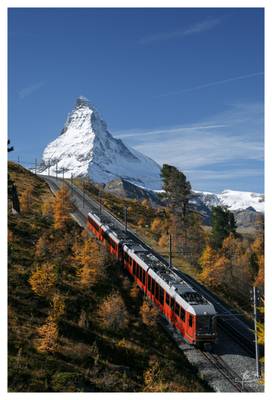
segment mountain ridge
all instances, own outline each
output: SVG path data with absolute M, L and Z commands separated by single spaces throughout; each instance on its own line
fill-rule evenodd
M 135 184 L 146 187 L 150 189 L 161 189 L 160 166 L 154 161 L 148 157 L 124 144 L 121 139 L 117 139 L 112 136 L 108 130 L 105 122 L 100 117 L 97 111 L 85 97 L 79 97 L 73 110 L 69 114 L 63 129 L 58 137 L 45 147 L 42 157 L 41 173 L 47 174 L 49 167 L 51 173 L 69 178 L 72 176 L 88 176 L 94 181 L 100 183 L 107 183 L 114 179 L 123 178 Z

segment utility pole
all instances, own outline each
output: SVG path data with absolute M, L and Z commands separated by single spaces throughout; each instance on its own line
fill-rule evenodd
M 37 173 L 37 160 L 35 157 L 35 176 Z
M 71 179 L 70 177 L 71 187 L 71 191 L 73 195 L 73 175 L 71 172 Z
M 124 214 L 125 228 L 125 232 L 127 232 L 127 206 L 125 206 L 124 210 Z
M 64 183 L 64 166 L 62 169 L 63 174 L 61 175 L 63 175 L 62 179 Z
M 50 176 L 50 162 L 49 160 L 48 167 L 48 176 Z
M 101 194 L 101 190 L 99 188 L 99 216 L 101 220 L 102 210 L 102 201 L 101 196 L 102 198 Z
M 18 154 L 18 164 L 20 164 L 20 158 Z
M 85 189 L 84 184 L 84 180 L 82 181 L 83 185 L 83 198 L 82 196 L 83 204 L 83 209 L 85 206 L 85 190 L 84 192 Z
M 172 267 L 172 237 L 170 233 L 169 235 L 169 265 L 171 269 Z
M 254 315 L 254 322 L 255 340 L 255 351 L 256 369 L 256 377 L 258 378 L 260 377 L 259 364 L 259 356 L 258 341 L 257 322 L 257 303 L 256 288 L 254 285 L 253 290 L 253 297 Z
M 56 163 L 56 177 L 57 179 L 58 169 L 58 163 Z

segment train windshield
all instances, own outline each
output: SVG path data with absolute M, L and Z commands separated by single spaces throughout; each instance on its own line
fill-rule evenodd
M 197 334 L 200 334 L 211 333 L 212 329 L 212 321 L 210 316 L 199 316 L 197 319 Z

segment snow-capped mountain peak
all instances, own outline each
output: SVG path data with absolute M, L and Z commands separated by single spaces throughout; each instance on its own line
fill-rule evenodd
M 215 206 L 224 206 L 228 208 L 232 211 L 244 210 L 250 208 L 251 208 L 258 212 L 264 212 L 264 195 L 260 193 L 249 192 L 241 191 L 228 190 L 224 190 L 222 193 L 218 194 L 207 192 L 193 191 L 197 195 L 193 197 L 193 203 L 197 204 L 200 201 L 204 203 L 208 208 Z
M 45 149 L 42 156 L 43 162 L 43 174 L 48 173 L 48 167 L 51 174 L 64 175 L 65 177 L 76 176 L 89 176 L 94 182 L 105 183 L 117 178 L 123 178 L 135 184 L 146 187 L 150 189 L 161 189 L 160 166 L 148 157 L 137 151 L 125 145 L 120 139 L 116 139 L 109 133 L 106 123 L 100 118 L 99 114 L 95 108 L 85 97 L 81 96 L 76 101 L 76 105 L 72 111 L 68 116 L 67 120 L 58 138 L 49 144 Z

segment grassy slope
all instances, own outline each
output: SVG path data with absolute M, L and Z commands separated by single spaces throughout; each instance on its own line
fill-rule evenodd
M 65 250 L 57 251 L 57 240 L 61 241 L 63 232 L 55 232 L 49 221 L 42 217 L 39 202 L 43 199 L 53 197 L 48 188 L 42 180 L 14 163 L 9 163 L 9 172 L 12 179 L 16 184 L 20 195 L 27 186 L 33 188 L 33 207 L 29 214 L 9 215 L 9 362 L 9 391 L 27 392 L 52 391 L 138 391 L 149 390 L 144 384 L 144 373 L 149 367 L 149 363 L 155 357 L 159 364 L 161 379 L 167 382 L 177 382 L 176 386 L 168 386 L 168 390 L 185 391 L 206 391 L 210 389 L 197 377 L 196 372 L 159 327 L 154 329 L 144 325 L 139 315 L 139 310 L 142 300 L 140 293 L 135 300 L 130 295 L 132 283 L 114 262 L 109 263 L 103 278 L 90 288 L 84 289 L 80 286 L 75 268 L 69 261 L 72 245 L 76 237 L 81 234 L 80 228 L 72 221 L 65 237 Z M 28 282 L 30 276 L 38 262 L 35 255 L 35 245 L 39 237 L 46 233 L 53 238 L 55 255 L 51 261 L 58 260 L 62 267 L 58 289 L 65 300 L 65 312 L 58 322 L 59 331 L 58 348 L 54 353 L 41 353 L 36 350 L 37 328 L 43 324 L 48 315 L 50 303 L 47 299 L 34 294 Z M 130 315 L 128 328 L 122 331 L 105 330 L 101 327 L 97 313 L 98 305 L 113 289 L 121 295 Z M 88 328 L 79 323 L 83 310 L 87 316 Z

